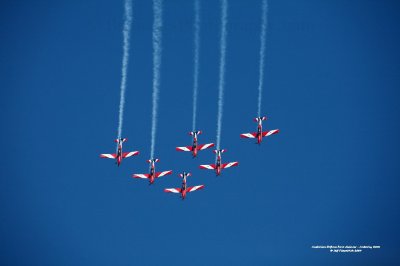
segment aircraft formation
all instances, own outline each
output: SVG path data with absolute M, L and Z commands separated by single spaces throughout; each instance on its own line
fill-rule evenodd
M 214 147 L 215 159 L 214 163 L 198 165 L 200 169 L 210 170 L 215 171 L 217 177 L 222 174 L 222 170 L 233 167 L 238 166 L 239 162 L 235 161 L 231 162 L 222 162 L 222 155 L 227 150 L 220 147 L 221 133 L 223 113 L 225 78 L 225 72 L 227 44 L 228 0 L 220 0 L 221 10 L 220 16 L 221 20 L 219 71 L 217 125 L 216 144 L 212 143 L 199 144 L 198 138 L 203 132 L 196 129 L 197 98 L 199 70 L 200 46 L 200 9 L 200 0 L 194 0 L 193 49 L 194 47 L 193 68 L 193 118 L 192 131 L 188 133 L 193 139 L 191 146 L 180 146 L 175 149 L 180 152 L 190 152 L 193 158 L 197 157 L 199 152 Z M 150 157 L 147 161 L 150 165 L 149 169 L 149 173 L 134 173 L 131 178 L 140 179 L 147 179 L 150 186 L 161 177 L 172 174 L 172 170 L 156 172 L 155 164 L 160 161 L 154 155 L 157 124 L 157 114 L 159 97 L 160 81 L 160 74 L 162 59 L 162 50 L 163 0 L 153 0 L 153 32 L 152 36 L 153 52 L 153 77 L 152 110 Z M 100 154 L 101 158 L 114 159 L 118 167 L 123 159 L 138 155 L 140 151 L 123 152 L 123 144 L 128 140 L 121 137 L 122 132 L 128 64 L 129 60 L 129 48 L 130 32 L 133 13 L 132 12 L 132 0 L 124 0 L 123 50 L 121 89 L 119 111 L 117 143 L 116 153 L 108 154 Z M 259 72 L 258 97 L 258 108 L 257 117 L 253 119 L 257 124 L 257 132 L 239 134 L 243 138 L 251 138 L 256 139 L 256 143 L 260 145 L 264 137 L 270 136 L 279 132 L 279 129 L 263 131 L 262 123 L 268 118 L 261 115 L 262 96 L 264 73 L 264 62 L 266 47 L 267 15 L 268 5 L 266 0 L 260 0 L 261 4 L 261 12 Z M 188 172 L 184 172 L 179 175 L 182 179 L 182 184 L 180 188 L 165 188 L 164 191 L 168 193 L 175 193 L 180 194 L 181 198 L 185 199 L 187 193 L 203 189 L 204 185 L 187 186 L 187 178 L 192 174 Z
M 213 151 L 216 155 L 216 160 L 214 164 L 208 164 L 200 165 L 199 168 L 202 169 L 214 170 L 217 176 L 221 175 L 221 170 L 239 165 L 239 162 L 235 161 L 235 162 L 222 163 L 222 153 L 226 152 L 226 149 L 217 149 Z M 263 121 L 267 120 L 267 116 L 253 118 L 258 123 L 257 132 L 239 134 L 241 138 L 253 138 L 257 140 L 256 143 L 260 145 L 264 137 L 267 137 L 279 133 L 279 129 L 263 131 L 262 126 Z M 127 141 L 127 138 L 117 138 L 115 141 L 117 145 L 116 153 L 112 154 L 100 154 L 101 158 L 115 159 L 115 165 L 120 166 L 123 159 L 134 156 L 139 154 L 139 151 L 123 152 L 122 149 L 123 143 Z M 187 151 L 192 153 L 193 158 L 197 157 L 199 151 L 211 148 L 215 146 L 215 143 L 198 144 L 198 135 L 202 134 L 202 131 L 192 131 L 187 133 L 193 137 L 193 142 L 191 146 L 176 147 L 176 151 Z M 182 179 L 182 183 L 180 188 L 165 188 L 163 192 L 170 193 L 175 193 L 179 194 L 183 201 L 187 193 L 199 190 L 204 188 L 204 185 L 199 185 L 188 187 L 187 184 L 187 177 L 191 176 L 191 173 L 185 171 L 179 175 Z M 153 158 L 146 161 L 150 164 L 150 172 L 147 174 L 133 174 L 131 177 L 141 179 L 149 179 L 149 185 L 153 184 L 155 180 L 161 177 L 172 174 L 172 170 L 169 170 L 160 172 L 156 172 L 155 167 L 155 163 L 159 162 L 159 159 Z

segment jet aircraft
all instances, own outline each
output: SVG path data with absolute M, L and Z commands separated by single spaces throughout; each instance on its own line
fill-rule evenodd
M 243 138 L 256 138 L 257 140 L 257 144 L 261 144 L 263 136 L 264 137 L 279 133 L 279 129 L 276 129 L 268 131 L 262 131 L 262 121 L 264 121 L 268 118 L 265 116 L 262 117 L 258 117 L 254 118 L 254 121 L 258 123 L 257 132 L 251 133 L 246 133 L 239 135 Z
M 166 188 L 164 191 L 168 193 L 180 193 L 181 195 L 182 200 L 184 200 L 188 192 L 191 192 L 205 188 L 204 187 L 204 185 L 200 185 L 189 187 L 187 187 L 187 182 L 186 178 L 189 176 L 191 176 L 191 173 L 184 172 L 181 174 L 178 175 L 182 178 L 182 184 L 181 188 Z
M 231 162 L 222 164 L 221 161 L 222 161 L 221 154 L 225 152 L 227 150 L 225 149 L 219 149 L 214 151 L 215 154 L 216 152 L 217 156 L 216 164 L 204 165 L 200 165 L 200 167 L 198 168 L 205 169 L 215 170 L 218 177 L 221 173 L 221 170 L 227 168 L 231 167 L 236 166 L 240 163 L 236 162 Z
M 198 144 L 198 135 L 202 134 L 202 131 L 191 131 L 193 132 L 189 132 L 188 134 L 193 136 L 193 142 L 192 146 L 176 147 L 176 150 L 179 151 L 191 151 L 192 153 L 193 158 L 195 158 L 197 155 L 198 151 L 206 149 L 214 146 L 214 143 L 202 144 Z
M 155 163 L 160 161 L 158 160 L 160 159 L 150 159 L 146 161 L 151 164 L 150 169 L 150 173 L 148 174 L 133 174 L 133 176 L 131 177 L 138 178 L 149 179 L 149 185 L 153 184 L 156 178 L 162 177 L 163 176 L 168 175 L 172 173 L 172 170 L 165 171 L 161 172 L 155 172 Z
M 117 144 L 117 150 L 115 154 L 100 154 L 100 157 L 103 158 L 116 159 L 116 163 L 118 166 L 120 165 L 123 158 L 125 158 L 137 155 L 139 154 L 139 151 L 126 152 L 122 152 L 122 149 L 123 143 L 127 141 L 127 138 L 118 138 L 114 140 Z

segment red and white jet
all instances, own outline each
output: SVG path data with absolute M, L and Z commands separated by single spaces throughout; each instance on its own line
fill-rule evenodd
M 189 132 L 188 134 L 193 136 L 193 144 L 192 146 L 176 147 L 176 150 L 179 151 L 192 151 L 193 158 L 197 156 L 198 151 L 206 149 L 214 146 L 214 143 L 202 144 L 198 144 L 198 135 L 202 134 L 202 131 L 191 131 L 193 132 Z
M 186 178 L 189 176 L 191 176 L 191 173 L 182 172 L 184 173 L 178 175 L 183 179 L 181 188 L 167 188 L 163 191 L 169 193 L 180 193 L 181 195 L 182 200 L 184 200 L 186 196 L 186 193 L 191 192 L 205 188 L 204 187 L 204 185 L 200 185 L 189 187 L 187 187 L 187 183 Z
M 139 154 L 139 151 L 126 152 L 122 152 L 122 147 L 123 143 L 127 141 L 127 138 L 119 138 L 114 140 L 117 144 L 117 149 L 116 154 L 100 154 L 100 157 L 103 158 L 116 159 L 116 164 L 119 166 L 123 158 L 125 158 L 137 155 Z
M 267 117 L 265 116 L 261 117 L 258 117 L 254 118 L 254 121 L 259 123 L 258 124 L 257 132 L 253 133 L 246 133 L 239 135 L 243 138 L 257 138 L 257 144 L 261 144 L 263 136 L 264 137 L 266 137 L 274 134 L 279 133 L 279 129 L 276 129 L 268 131 L 262 131 L 262 121 L 267 120 Z
M 161 172 L 155 172 L 155 163 L 159 161 L 159 159 L 151 159 L 146 161 L 151 164 L 150 173 L 148 174 L 133 174 L 133 176 L 131 177 L 138 178 L 149 179 L 149 183 L 150 185 L 154 183 L 155 179 L 163 176 L 168 175 L 172 173 L 172 170 L 165 171 Z
M 215 170 L 218 177 L 221 173 L 221 170 L 227 168 L 231 167 L 236 166 L 240 163 L 236 162 L 231 162 L 222 164 L 221 161 L 221 154 L 227 150 L 221 149 L 217 150 L 213 150 L 215 151 L 213 152 L 217 154 L 217 159 L 216 164 L 204 165 L 200 165 L 200 167 L 198 168 L 205 169 Z

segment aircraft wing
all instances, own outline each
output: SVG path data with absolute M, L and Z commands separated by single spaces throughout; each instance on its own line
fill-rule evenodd
M 196 186 L 190 187 L 187 188 L 187 192 L 191 192 L 205 188 L 204 187 L 204 185 L 200 185 Z
M 200 165 L 199 168 L 204 169 L 210 169 L 211 170 L 216 169 L 216 165 L 215 164 L 211 164 L 209 165 Z
M 155 173 L 155 176 L 156 178 L 171 174 L 172 174 L 172 170 L 167 171 L 159 172 Z
M 279 129 L 275 129 L 275 130 L 266 131 L 262 132 L 262 136 L 264 137 L 279 133 Z
M 135 151 L 131 152 L 126 152 L 122 153 L 122 158 L 125 158 L 137 155 L 139 154 L 139 151 Z
M 214 146 L 214 143 L 207 143 L 209 144 L 204 144 L 196 146 L 198 147 L 198 150 L 203 150 Z
M 257 133 L 243 133 L 245 134 L 240 134 L 240 137 L 243 138 L 256 138 L 257 137 Z
M 239 165 L 238 164 L 238 162 L 231 162 L 223 164 L 221 166 L 222 170 L 223 169 L 235 166 Z
M 186 146 L 184 147 L 176 147 L 176 150 L 179 151 L 192 151 L 193 150 L 192 146 Z
M 117 156 L 116 154 L 100 154 L 100 157 L 103 158 L 115 159 Z
M 148 174 L 133 174 L 132 177 L 136 178 L 140 178 L 145 179 L 149 178 L 151 176 Z
M 181 188 L 168 188 L 164 189 L 164 192 L 171 193 L 181 193 Z

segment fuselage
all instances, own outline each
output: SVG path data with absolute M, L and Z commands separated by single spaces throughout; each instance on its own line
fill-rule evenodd
M 181 194 L 182 200 L 184 200 L 186 196 L 186 194 L 187 190 L 186 192 L 187 187 L 186 180 L 187 174 L 185 173 L 183 173 L 183 178 L 181 190 Z
M 198 150 L 197 147 L 197 134 L 195 131 L 193 134 L 193 142 L 192 151 L 193 157 L 196 157 L 197 155 Z
M 149 180 L 150 184 L 153 184 L 155 179 L 155 160 L 151 160 L 151 163 L 150 176 Z
M 256 139 L 257 137 L 257 144 L 261 144 L 263 138 L 262 125 L 262 121 L 268 119 L 265 116 L 263 117 L 258 117 L 254 119 L 254 120 L 258 122 L 257 134 Z
M 116 159 L 117 161 L 117 165 L 119 166 L 122 160 L 122 143 L 119 143 L 118 146 L 117 155 Z
M 116 162 L 118 166 L 121 164 L 122 158 L 122 147 L 123 143 L 125 140 L 126 139 L 119 138 L 115 140 L 117 143 L 117 151 Z
M 262 141 L 262 121 L 261 118 L 258 122 L 257 137 L 257 142 L 259 145 Z
M 221 151 L 217 151 L 217 156 L 216 167 L 215 171 L 216 169 L 216 175 L 219 176 L 221 172 Z

